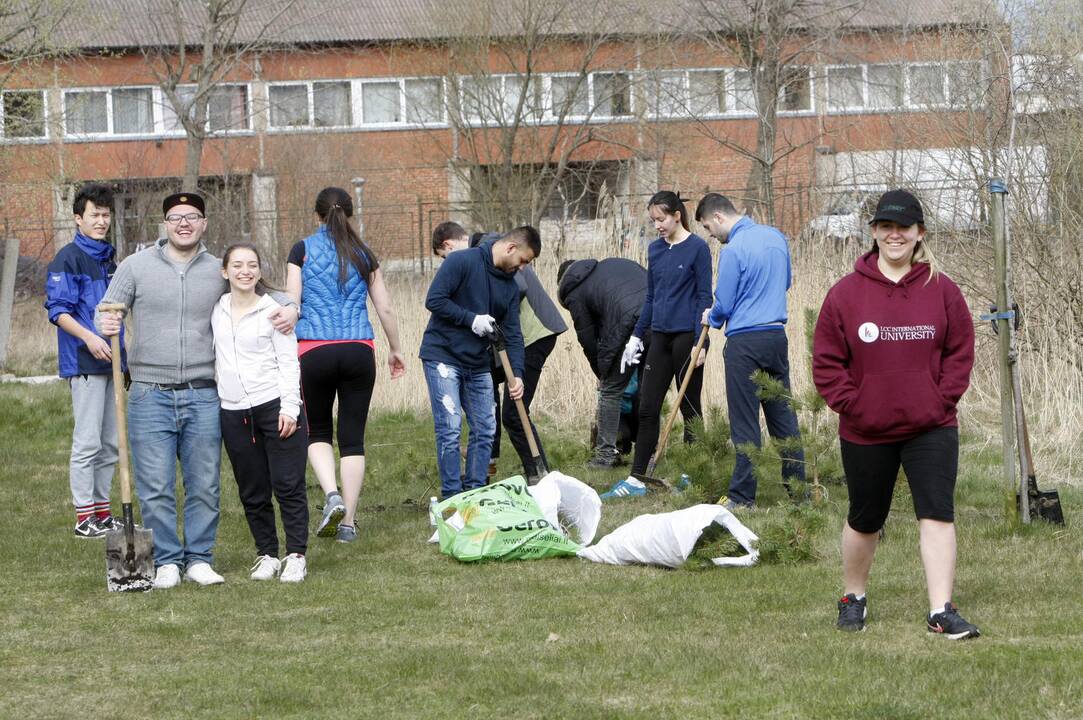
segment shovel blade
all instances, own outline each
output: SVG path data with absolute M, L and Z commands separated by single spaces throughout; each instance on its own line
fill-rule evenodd
M 152 589 L 155 574 L 152 531 L 140 528 L 134 529 L 130 545 L 123 527 L 106 532 L 106 565 L 108 590 L 112 592 L 140 592 Z
M 1040 491 L 1035 494 L 1029 494 L 1031 517 L 1037 516 L 1052 524 L 1064 525 L 1064 520 L 1061 502 L 1057 491 Z
M 654 490 L 672 490 L 673 488 L 672 484 L 667 479 L 654 477 L 647 474 L 632 473 L 633 477 L 642 482 L 650 488 Z

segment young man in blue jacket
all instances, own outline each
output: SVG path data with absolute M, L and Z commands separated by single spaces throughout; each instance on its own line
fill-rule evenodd
M 712 236 L 727 245 L 719 255 L 713 306 L 703 314 L 703 323 L 717 329 L 725 325 L 726 341 L 724 351 L 726 390 L 732 441 L 735 447 L 750 443 L 759 447 L 761 442 L 759 415 L 761 404 L 770 436 L 780 440 L 800 436 L 796 414 L 790 405 L 782 400 L 760 401 L 751 374 L 760 369 L 789 389 L 788 345 L 785 330 L 787 318 L 786 294 L 791 284 L 790 254 L 785 236 L 775 228 L 754 223 L 751 219 L 738 213 L 727 197 L 710 192 L 698 203 L 696 218 Z M 748 456 L 738 452 L 726 503 L 730 507 L 752 506 L 755 502 L 757 485 Z M 785 455 L 782 470 L 783 481 L 789 491 L 793 482 L 804 483 L 803 453 L 799 450 Z
M 450 253 L 434 277 L 426 298 L 426 307 L 432 314 L 423 336 L 419 356 L 422 360 L 433 413 L 442 498 L 485 485 L 495 431 L 490 337 L 499 325 L 506 339 L 507 351 L 515 377 L 507 382 L 511 399 L 523 398 L 524 346 L 519 321 L 519 291 L 514 274 L 541 254 L 541 241 L 537 229 L 523 225 L 498 239 L 483 241 L 478 246 Z M 461 469 L 459 445 L 463 415 L 470 426 L 465 472 Z
M 74 422 L 69 470 L 69 482 L 76 516 L 74 534 L 82 538 L 100 538 L 114 525 L 110 504 L 110 488 L 118 455 L 114 392 L 111 371 L 111 344 L 94 330 L 94 313 L 116 269 L 115 249 L 106 238 L 112 222 L 113 191 L 103 184 L 86 184 L 75 195 L 73 211 L 77 230 L 73 241 L 61 249 L 50 263 L 45 288 L 45 304 L 51 322 L 57 326 L 58 362 L 59 376 L 68 380 L 71 391 Z

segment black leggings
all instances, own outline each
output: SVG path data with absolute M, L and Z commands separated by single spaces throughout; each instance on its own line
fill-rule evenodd
M 309 425 L 309 442 L 332 442 L 333 405 L 337 394 L 338 400 L 338 440 L 340 456 L 363 456 L 365 427 L 376 375 L 375 359 L 373 349 L 365 343 L 351 342 L 323 346 L 307 351 L 300 357 L 301 387 Z
M 671 379 L 679 385 L 690 362 L 690 355 L 698 336 L 695 332 L 667 333 L 652 331 L 650 343 L 646 353 L 640 388 L 639 411 L 639 424 L 632 467 L 632 473 L 644 473 L 658 442 L 660 429 L 660 413 Z M 690 425 L 693 419 L 701 416 L 701 398 L 703 366 L 694 369 L 680 407 L 684 423 L 684 439 L 687 444 L 695 439 Z

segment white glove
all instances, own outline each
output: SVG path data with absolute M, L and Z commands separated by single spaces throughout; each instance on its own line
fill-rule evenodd
M 476 315 L 472 323 L 471 328 L 474 333 L 480 337 L 485 337 L 494 333 L 495 326 L 495 319 L 489 315 Z
M 706 308 L 703 312 L 701 319 L 701 325 L 709 325 L 709 319 L 711 308 Z
M 644 345 L 640 338 L 633 335 L 629 339 L 623 352 L 620 363 L 620 372 L 624 373 L 626 368 L 639 364 Z

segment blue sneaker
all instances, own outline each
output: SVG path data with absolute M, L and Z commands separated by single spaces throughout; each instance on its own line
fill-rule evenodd
M 599 496 L 603 500 L 625 497 L 638 497 L 645 496 L 648 492 L 646 486 L 639 481 L 629 477 L 616 484 L 609 490 Z

